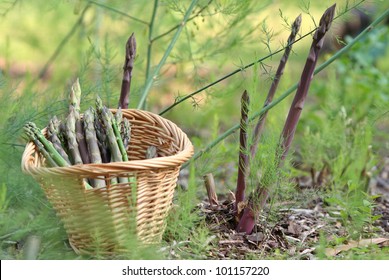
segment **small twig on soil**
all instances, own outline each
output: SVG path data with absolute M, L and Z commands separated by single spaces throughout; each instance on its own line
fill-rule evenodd
M 209 174 L 204 175 L 204 181 L 207 192 L 209 202 L 211 206 L 215 206 L 219 205 L 218 198 L 216 193 L 216 189 L 213 174 L 211 173 L 207 173 Z

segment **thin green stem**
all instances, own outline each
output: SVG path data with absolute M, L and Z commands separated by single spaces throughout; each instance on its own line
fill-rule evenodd
M 152 86 L 154 79 L 158 74 L 162 67 L 166 61 L 179 37 L 183 28 L 196 4 L 197 4 L 198 0 L 192 0 L 190 5 L 185 14 L 182 22 L 180 26 L 177 30 L 173 38 L 159 63 L 156 67 L 152 75 L 150 75 L 146 81 L 145 87 L 139 103 L 137 108 L 139 109 L 143 108 L 146 101 L 146 99 Z
M 158 0 L 155 0 L 152 14 L 151 20 L 148 26 L 149 26 L 149 32 L 148 37 L 149 37 L 147 53 L 146 72 L 146 82 L 149 78 L 151 67 L 151 62 L 152 44 L 153 46 L 152 38 L 152 34 L 154 26 L 155 19 L 158 7 Z
M 353 46 L 363 38 L 381 22 L 389 16 L 389 8 L 384 12 L 356 37 L 326 61 L 316 68 L 314 75 L 318 74 L 320 72 L 327 67 L 333 62 L 340 57 L 350 50 Z M 215 140 L 210 143 L 204 148 L 195 153 L 192 159 L 183 165 L 184 168 L 188 166 L 191 162 L 199 158 L 205 153 L 209 151 L 226 138 L 238 130 L 241 124 L 236 124 L 222 134 L 218 136 Z M 298 88 L 298 83 L 296 83 L 275 100 L 269 104 L 253 114 L 249 119 L 250 122 L 262 115 L 278 104 Z
M 317 29 L 315 29 L 304 35 L 295 41 L 294 43 L 287 45 L 279 50 L 269 54 L 262 58 L 254 62 L 248 64 L 242 67 L 237 69 L 230 73 L 207 85 L 199 89 L 194 92 L 182 97 L 159 113 L 159 115 L 163 115 L 184 101 L 213 86 L 240 72 L 241 72 L 253 66 L 258 63 L 260 63 L 283 51 L 287 48 L 291 46 L 301 40 L 313 33 Z
M 147 25 L 149 24 L 148 22 L 138 18 L 134 17 L 123 12 L 114 8 L 104 5 L 104 4 L 93 1 L 87 1 L 90 3 L 97 6 L 101 7 L 105 9 L 116 13 L 120 15 L 135 21 L 143 24 Z

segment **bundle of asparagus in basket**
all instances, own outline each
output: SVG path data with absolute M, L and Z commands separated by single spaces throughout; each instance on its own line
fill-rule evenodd
M 127 151 L 130 145 L 131 139 L 131 126 L 130 122 L 127 118 L 123 118 L 121 107 L 114 114 L 104 105 L 99 97 L 96 98 L 96 104 L 95 108 L 91 107 L 84 112 L 83 117 L 81 117 L 79 106 L 80 94 L 78 79 L 72 88 L 68 115 L 64 121 L 60 122 L 56 116 L 52 117 L 47 127 L 47 132 L 46 136 L 33 122 L 27 122 L 24 127 L 25 132 L 28 138 L 33 141 L 37 149 L 45 159 L 46 167 L 64 167 L 72 165 L 95 163 L 103 163 L 128 161 Z M 85 182 L 85 187 L 89 189 L 93 187 L 104 187 L 105 183 L 104 178 L 97 178 L 89 182 Z M 145 153 L 145 159 L 148 159 L 157 157 L 157 151 L 155 146 L 149 146 Z M 123 183 L 128 182 L 126 178 L 118 178 L 118 183 Z M 112 179 L 111 183 L 115 183 L 116 179 Z
M 114 115 L 107 107 L 102 104 L 102 100 L 97 96 L 96 100 L 95 107 L 91 107 L 85 111 L 82 118 L 80 111 L 81 89 L 78 78 L 72 86 L 69 95 L 69 112 L 65 120 L 60 122 L 56 116 L 51 119 L 47 127 L 47 136 L 43 135 L 42 131 L 32 122 L 28 122 L 24 127 L 27 136 L 35 145 L 37 149 L 46 160 L 46 167 L 62 167 L 74 165 L 94 163 L 99 164 L 103 163 L 128 161 L 127 151 L 131 141 L 131 125 L 129 120 L 123 117 L 121 108 L 127 109 L 129 102 L 129 95 L 133 66 L 136 53 L 136 41 L 133 33 L 126 43 L 125 61 L 123 69 L 123 77 L 118 109 Z M 95 187 L 105 187 L 105 178 L 95 178 L 95 179 L 84 182 L 87 189 Z M 145 159 L 157 157 L 157 149 L 153 146 L 149 146 L 145 153 Z M 111 183 L 124 183 L 128 182 L 128 178 L 111 178 Z
M 73 85 L 70 92 L 70 98 L 69 113 L 64 121 L 60 122 L 56 116 L 51 119 L 47 127 L 47 138 L 42 132 L 32 121 L 25 124 L 24 129 L 29 139 L 34 142 L 38 151 L 45 157 L 47 167 L 63 167 L 73 165 L 96 163 L 103 163 L 124 161 L 128 161 L 127 151 L 131 137 L 131 125 L 128 119 L 123 118 L 121 108 L 118 109 L 115 115 L 105 106 L 103 106 L 101 99 L 97 96 L 95 108 L 91 107 L 85 111 L 83 117 L 81 117 L 80 110 L 81 91 L 78 79 Z M 86 187 L 101 187 L 105 185 L 104 180 L 98 179 L 94 179 L 90 184 L 86 182 Z M 125 180 L 119 179 L 120 182 Z

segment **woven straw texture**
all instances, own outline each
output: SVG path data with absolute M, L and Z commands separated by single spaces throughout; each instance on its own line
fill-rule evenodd
M 186 161 L 193 155 L 193 147 L 187 136 L 173 123 L 155 114 L 145 111 L 128 109 L 123 111 L 123 116 L 131 121 L 131 139 L 128 151 L 129 162 L 115 162 L 104 164 L 88 164 L 66 167 L 60 167 L 48 168 L 44 167 L 44 159 L 37 151 L 35 145 L 31 142 L 27 144 L 22 159 L 22 170 L 33 176 L 40 185 L 62 221 L 67 232 L 71 246 L 78 253 L 92 253 L 97 251 L 103 254 L 110 254 L 128 250 L 128 240 L 135 235 L 144 243 L 155 243 L 160 241 L 166 224 L 166 217 L 171 205 L 180 167 Z M 82 183 L 87 180 L 105 180 L 106 187 L 86 191 Z M 146 150 L 150 145 L 157 146 L 158 158 L 145 159 Z M 112 179 L 121 177 L 128 178 L 128 183 L 115 183 Z

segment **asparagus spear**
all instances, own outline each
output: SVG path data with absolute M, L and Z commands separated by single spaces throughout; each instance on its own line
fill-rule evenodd
M 121 91 L 118 108 L 119 107 L 125 109 L 129 108 L 128 107 L 131 82 L 133 66 L 134 66 L 134 62 L 136 54 L 136 42 L 135 37 L 133 32 L 132 34 L 129 38 L 126 44 L 126 49 L 125 62 L 123 68 L 123 75 Z
M 120 141 L 122 146 L 123 146 L 120 136 L 118 138 L 114 131 L 114 127 L 116 123 L 115 119 L 112 113 L 105 107 L 103 107 L 101 114 L 102 120 L 105 127 L 109 146 L 110 148 L 111 153 L 112 161 L 117 162 L 123 161 L 124 156 L 123 155 L 119 146 Z M 119 177 L 119 183 L 126 183 L 128 182 L 128 178 L 123 177 Z M 117 126 L 116 129 L 117 131 Z
M 80 87 L 79 80 L 77 77 L 77 79 L 73 85 L 72 85 L 69 97 L 70 101 L 70 107 L 74 107 L 75 121 L 75 134 L 78 145 L 79 152 L 83 163 L 88 164 L 86 163 L 90 163 L 90 160 L 87 148 L 87 146 L 84 134 L 83 123 L 81 120 L 80 115 L 81 88 Z
M 109 112 L 111 119 L 111 123 L 116 139 L 120 152 L 122 157 L 122 161 L 128 161 L 128 158 L 126 150 L 123 142 L 121 136 L 118 125 L 116 119 L 108 109 L 106 110 Z
M 125 119 L 123 119 L 123 115 L 120 106 L 116 113 L 112 123 L 115 134 L 117 138 L 118 144 L 122 154 L 123 161 L 128 161 L 127 151 L 128 141 L 127 139 L 125 145 L 125 138 L 128 138 L 127 133 L 128 133 L 127 128 L 125 130 L 124 125 L 129 125 L 124 123 Z
M 107 138 L 101 114 L 102 114 L 103 106 L 101 99 L 98 95 L 96 101 L 95 121 L 94 122 L 98 144 L 100 151 L 103 163 L 107 163 L 110 162 L 111 155 L 108 147 Z
M 77 78 L 75 82 L 72 84 L 71 89 L 69 96 L 69 100 L 70 106 L 73 106 L 76 112 L 80 112 L 80 108 L 81 92 L 81 88 L 79 83 L 79 79 Z
M 84 114 L 84 123 L 86 140 L 88 148 L 90 154 L 90 158 L 92 163 L 102 163 L 102 159 L 100 153 L 94 125 L 94 113 L 92 108 L 89 108 Z M 94 187 L 105 187 L 105 183 L 104 178 L 100 179 L 95 179 L 93 180 L 94 184 Z
M 58 152 L 50 141 L 48 141 L 34 123 L 28 121 L 24 127 L 25 130 L 30 139 L 35 143 L 39 151 L 45 156 L 49 163 L 52 167 L 56 166 L 65 167 L 70 165 Z M 92 188 L 84 179 L 84 185 L 86 189 L 92 189 Z
M 239 166 L 238 172 L 237 185 L 235 194 L 236 198 L 235 206 L 235 210 L 238 211 L 239 202 L 240 204 L 244 200 L 248 174 L 247 174 L 249 166 L 249 157 L 247 149 L 247 140 L 248 136 L 247 132 L 248 126 L 248 118 L 250 98 L 246 90 L 242 93 L 241 102 L 241 108 L 240 131 L 240 146 L 238 162 L 238 168 Z
M 31 128 L 25 126 L 24 128 L 26 134 L 31 141 L 33 141 L 37 148 L 39 152 L 43 155 L 47 162 L 47 165 L 50 167 L 54 167 L 58 166 L 54 160 L 52 155 L 46 150 L 42 144 L 36 137 Z
M 130 121 L 126 118 L 124 118 L 122 124 L 120 128 L 121 130 L 121 139 L 122 137 L 124 147 L 126 151 L 127 151 L 129 144 L 129 143 L 131 139 L 131 126 Z
M 50 121 L 48 127 L 48 135 L 49 139 L 52 143 L 54 147 L 63 158 L 70 164 L 70 161 L 68 156 L 63 147 L 58 135 L 59 133 L 59 122 L 56 116 L 54 116 Z
M 109 146 L 111 151 L 111 155 L 112 159 L 114 162 L 118 162 L 122 161 L 122 156 L 112 125 L 113 114 L 105 107 L 103 107 L 102 114 L 101 113 L 103 123 L 105 128 Z
M 278 86 L 280 80 L 283 74 L 285 66 L 287 62 L 294 42 L 300 28 L 302 19 L 300 14 L 295 20 L 292 25 L 292 30 L 287 42 L 287 46 L 277 69 L 275 76 L 268 93 L 265 103 L 263 107 L 265 107 L 272 102 L 274 96 Z M 262 134 L 267 116 L 267 112 L 265 112 L 259 119 L 256 125 L 254 130 L 252 144 L 250 148 L 251 158 L 254 158 L 256 154 L 260 138 Z
M 115 119 L 118 127 L 122 127 L 121 126 L 123 122 L 123 115 L 121 107 L 119 107 L 115 114 Z
M 59 166 L 63 167 L 65 166 L 69 166 L 69 165 L 66 161 L 55 149 L 52 143 L 45 138 L 44 136 L 34 123 L 30 122 L 28 122 L 24 127 L 25 131 L 33 142 L 35 138 L 36 139 L 42 144 L 43 148 L 51 157 L 58 167 Z M 37 147 L 42 147 L 38 143 Z M 43 155 L 45 155 L 45 152 L 42 152 Z
M 285 159 L 288 152 L 295 133 L 296 129 L 309 89 L 313 76 L 316 65 L 318 60 L 319 54 L 324 42 L 324 37 L 331 25 L 335 12 L 336 3 L 334 5 L 327 9 L 320 20 L 319 25 L 313 37 L 312 43 L 301 77 L 300 81 L 283 129 L 282 134 L 282 145 L 283 152 L 281 158 L 281 162 Z
M 66 120 L 66 128 L 65 126 L 67 140 L 69 147 L 69 151 L 73 161 L 73 164 L 77 165 L 79 164 L 83 164 L 83 163 L 78 146 L 78 141 L 77 143 L 75 128 L 76 130 L 76 121 L 75 110 L 73 106 L 70 106 L 70 112 Z
M 334 15 L 336 5 L 333 5 L 325 11 L 320 20 L 319 25 L 314 35 L 310 50 L 301 76 L 298 88 L 288 114 L 282 133 L 280 147 L 282 148 L 281 155 L 277 156 L 277 166 L 280 167 L 283 163 L 287 154 L 294 136 L 295 132 L 304 104 L 308 92 L 320 51 L 322 47 L 325 34 L 330 28 Z M 250 235 L 255 225 L 256 215 L 260 209 L 262 209 L 270 195 L 270 191 L 267 186 L 258 185 L 254 194 L 250 199 L 248 205 L 245 209 L 237 227 L 237 232 L 244 232 Z M 255 206 L 255 202 L 260 203 Z

